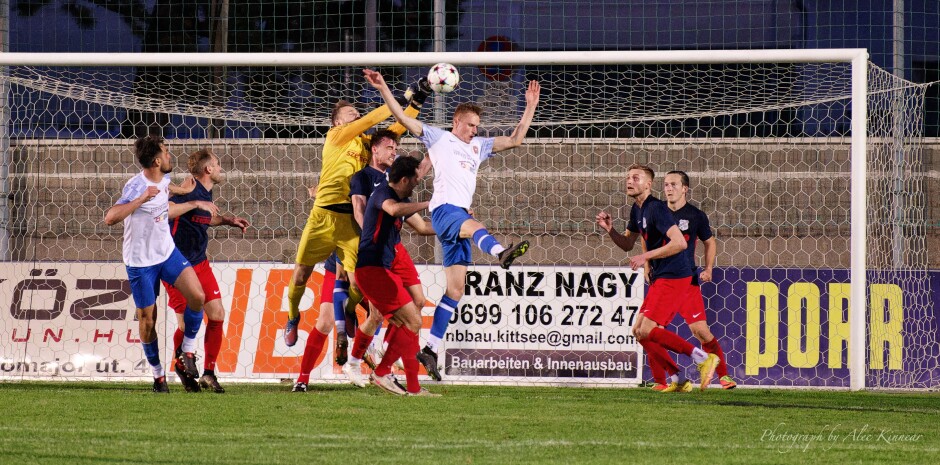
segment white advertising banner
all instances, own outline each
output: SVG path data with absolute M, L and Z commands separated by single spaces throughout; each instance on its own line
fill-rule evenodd
M 571 384 L 636 384 L 642 375 L 641 351 L 629 331 L 643 297 L 643 280 L 634 272 L 615 268 L 518 266 L 508 270 L 479 265 L 469 270 L 465 294 L 451 320 L 440 361 L 446 381 L 461 383 Z M 123 264 L 86 262 L 38 263 L 5 263 L 0 269 L 0 379 L 150 379 L 151 372 L 140 347 L 134 306 Z M 287 311 L 287 287 L 294 267 L 286 264 L 221 262 L 213 264 L 226 311 L 225 334 L 215 370 L 226 380 L 278 380 L 296 377 L 307 337 L 319 314 L 322 268 L 318 267 L 308 283 L 308 290 L 301 304 L 300 341 L 292 348 L 283 344 L 282 333 Z M 446 285 L 441 266 L 417 266 L 428 299 L 424 311 L 423 342 L 433 321 L 434 308 Z M 169 360 L 176 319 L 167 315 L 165 293 L 158 300 L 158 330 L 162 359 Z M 312 372 L 311 380 L 334 381 L 344 379 L 334 360 L 331 338 Z

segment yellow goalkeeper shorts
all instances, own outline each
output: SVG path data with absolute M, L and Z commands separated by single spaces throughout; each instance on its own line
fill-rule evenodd
M 307 221 L 301 237 L 296 259 L 296 263 L 309 266 L 325 261 L 335 249 L 339 261 L 346 270 L 355 270 L 359 240 L 359 231 L 352 214 L 339 213 L 319 207 L 313 207 Z

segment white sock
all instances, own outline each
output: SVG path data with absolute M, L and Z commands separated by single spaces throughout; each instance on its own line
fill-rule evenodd
M 345 320 L 335 321 L 336 328 L 338 333 L 343 334 L 345 333 L 346 329 L 346 324 Z
M 184 336 L 181 346 L 182 352 L 187 353 L 191 353 L 195 352 L 196 342 L 195 338 L 191 338 Z
M 155 379 L 165 376 L 165 373 L 164 368 L 162 364 L 157 364 L 159 365 L 152 365 L 151 368 L 152 366 L 153 375 Z
M 693 350 L 692 357 L 693 361 L 698 364 L 703 363 L 708 357 L 708 353 L 704 352 L 701 348 L 694 348 Z
M 433 352 L 438 353 L 438 348 L 442 342 L 441 338 L 437 337 L 433 335 L 428 335 L 427 345 Z

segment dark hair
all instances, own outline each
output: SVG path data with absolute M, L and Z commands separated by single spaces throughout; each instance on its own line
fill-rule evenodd
M 351 102 L 344 100 L 339 100 L 335 105 L 332 111 L 331 116 L 331 125 L 335 126 L 336 122 L 335 121 L 338 113 L 342 108 L 347 107 L 355 107 Z
M 417 170 L 420 163 L 418 159 L 408 156 L 401 156 L 394 161 L 389 171 L 389 183 L 396 183 L 405 178 L 417 176 Z
M 675 170 L 667 173 L 666 175 L 676 175 L 680 176 L 681 184 L 686 187 L 690 187 L 690 182 L 689 177 L 686 172 L 679 170 Z
M 480 106 L 473 103 L 465 102 L 467 103 L 462 103 L 457 106 L 454 111 L 453 117 L 456 118 L 461 115 L 465 113 L 472 113 L 481 116 L 483 112 L 482 108 Z
M 642 170 L 648 175 L 651 180 L 655 178 L 655 174 L 653 170 L 649 167 L 645 165 L 637 164 L 632 164 L 628 169 L 628 171 L 633 170 Z
M 375 132 L 372 136 L 370 142 L 371 146 L 377 146 L 382 140 L 387 139 L 392 141 L 397 144 L 399 141 L 399 136 L 394 132 L 390 130 L 386 129 L 382 129 Z
M 190 154 L 188 161 L 189 172 L 195 176 L 201 175 L 206 166 L 211 160 L 215 156 L 211 149 L 205 148 Z
M 142 167 L 146 169 L 152 167 L 156 158 L 161 152 L 165 143 L 165 139 L 163 137 L 154 135 L 149 135 L 138 139 L 135 143 L 135 153 L 138 160 Z

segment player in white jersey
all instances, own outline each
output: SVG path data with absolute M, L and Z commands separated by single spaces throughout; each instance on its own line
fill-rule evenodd
M 158 338 L 155 328 L 155 304 L 161 279 L 173 284 L 185 297 L 188 307 L 184 316 L 185 324 L 182 361 L 187 375 L 197 378 L 198 372 L 195 363 L 195 337 L 203 320 L 203 306 L 205 297 L 197 277 L 189 263 L 176 248 L 169 227 L 169 219 L 194 207 L 175 207 L 171 213 L 169 203 L 170 179 L 168 175 L 173 167 L 169 152 L 162 137 L 148 136 L 135 141 L 135 152 L 143 170 L 125 184 L 120 199 L 105 214 L 104 223 L 110 226 L 122 221 L 124 226 L 123 247 L 123 260 L 126 266 L 139 322 L 139 336 L 145 355 L 153 370 L 154 378 L 153 392 L 168 392 L 164 370 L 159 358 Z
M 528 250 L 527 240 L 505 248 L 469 212 L 476 186 L 477 174 L 480 164 L 495 153 L 520 146 L 533 119 L 540 95 L 540 84 L 536 81 L 530 81 L 525 96 L 526 106 L 520 121 L 510 136 L 490 138 L 476 137 L 482 111 L 480 107 L 471 103 L 460 104 L 454 111 L 452 128 L 450 132 L 428 125 L 406 115 L 395 99 L 380 73 L 373 70 L 364 70 L 365 79 L 378 90 L 398 121 L 426 145 L 434 170 L 434 190 L 430 203 L 433 227 L 442 245 L 447 288 L 435 311 L 428 343 L 418 354 L 418 358 L 435 381 L 442 379 L 437 364 L 437 353 L 450 319 L 464 293 L 467 266 L 471 263 L 471 251 L 470 238 L 483 252 L 496 256 L 504 269 L 509 268 L 513 261 Z

